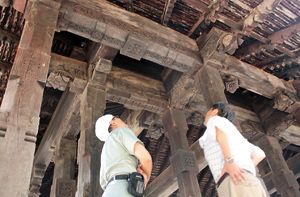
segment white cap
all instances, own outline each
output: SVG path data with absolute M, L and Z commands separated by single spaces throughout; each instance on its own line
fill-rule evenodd
M 106 115 L 105 115 L 101 117 L 96 121 L 95 130 L 96 135 L 101 141 L 105 141 L 107 138 L 109 134 L 109 131 L 108 131 L 110 124 L 111 119 L 112 121 L 113 115 L 109 114 L 108 114 Z

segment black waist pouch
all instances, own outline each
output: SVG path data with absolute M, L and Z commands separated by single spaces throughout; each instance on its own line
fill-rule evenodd
M 128 181 L 128 189 L 127 187 L 128 192 L 134 196 L 141 197 L 143 197 L 144 193 L 144 180 L 143 176 L 139 173 L 135 172 L 131 172 L 133 173 L 129 174 Z

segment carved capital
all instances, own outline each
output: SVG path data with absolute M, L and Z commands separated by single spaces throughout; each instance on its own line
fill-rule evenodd
M 253 124 L 249 121 L 245 121 L 240 124 L 242 131 L 242 135 L 247 139 L 249 139 L 258 133 L 259 132 L 255 129 Z
M 47 80 L 46 85 L 48 87 L 53 87 L 55 89 L 59 89 L 61 91 L 65 91 L 67 87 L 70 80 L 70 78 L 65 76 L 63 72 L 51 72 Z
M 299 99 L 298 99 L 296 94 L 290 92 L 284 91 L 283 92 L 277 95 L 274 100 L 274 104 L 273 108 L 278 110 L 287 112 L 288 113 L 293 113 L 297 111 L 300 107 Z
M 239 87 L 239 82 L 238 78 L 235 77 L 230 75 L 226 75 L 222 77 L 225 85 L 226 91 L 231 92 L 229 93 L 234 93 Z
M 242 45 L 242 39 L 236 37 L 231 34 L 225 34 L 225 35 L 221 37 L 218 43 L 217 47 L 217 51 L 223 52 L 228 54 L 233 55 L 236 50 L 241 43 Z
M 170 160 L 174 176 L 177 176 L 184 171 L 195 171 L 197 174 L 199 171 L 198 166 L 196 160 L 194 152 L 187 150 L 179 149 L 176 153 L 171 156 Z
M 204 121 L 204 117 L 201 113 L 195 112 L 193 113 L 189 116 L 187 120 L 187 124 L 195 125 L 196 126 L 200 126 L 202 125 Z

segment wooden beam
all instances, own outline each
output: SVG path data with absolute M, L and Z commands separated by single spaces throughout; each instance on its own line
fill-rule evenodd
M 127 124 L 129 129 L 131 129 L 136 136 L 138 136 L 143 130 L 143 129 L 140 124 L 141 114 L 142 116 L 143 112 L 142 110 L 134 110 L 126 109 L 123 113 L 120 118 Z
M 20 38 L 20 36 L 16 34 L 11 32 L 11 31 L 8 30 L 3 28 L 4 27 L 0 27 L 0 36 L 2 37 L 2 41 L 5 37 L 6 38 L 11 41 L 15 42 L 19 42 Z
M 223 0 L 221 1 L 212 1 L 210 5 L 208 6 L 209 12 L 206 12 L 201 15 L 198 20 L 193 26 L 190 30 L 188 34 L 188 36 L 191 36 L 200 25 L 201 23 L 205 23 L 205 26 L 207 26 L 211 23 L 209 22 L 214 22 L 216 21 L 218 17 L 218 13 L 221 12 L 222 12 L 223 8 L 227 3 L 228 0 Z
M 277 95 L 279 91 L 285 90 L 294 94 L 296 94 L 294 87 L 289 83 L 281 79 L 277 78 L 277 77 L 251 65 L 243 62 L 231 56 L 226 54 L 222 54 L 218 52 L 213 52 L 208 60 L 207 64 L 216 68 L 221 72 L 225 74 L 231 75 L 239 79 L 239 86 L 258 94 L 264 96 L 268 98 L 273 98 Z
M 298 154 L 287 160 L 286 162 L 288 166 L 288 167 L 293 173 L 295 177 L 295 179 L 298 179 L 300 176 L 300 170 L 299 166 L 300 158 L 300 153 L 298 153 Z M 269 191 L 269 194 L 275 193 L 276 189 L 272 180 L 272 176 L 273 176 L 272 172 L 269 172 L 269 173 L 263 176 L 262 177 L 262 178 L 264 181 L 268 191 Z
M 170 165 L 166 170 L 161 173 L 145 190 L 145 196 L 154 197 L 163 197 L 171 195 L 172 193 L 178 189 L 178 184 L 176 179 L 175 181 L 173 175 L 172 170 Z M 206 167 L 207 163 L 204 157 L 204 155 L 203 151 L 200 147 L 198 139 L 190 148 L 195 154 L 198 166 L 200 171 Z
M 153 52 L 151 49 L 155 44 L 162 46 L 160 50 L 160 56 L 165 54 L 164 50 L 167 48 L 190 56 L 197 59 L 197 47 L 195 41 L 169 28 L 164 27 L 152 21 L 116 7 L 103 0 L 98 1 L 86 0 L 68 0 L 62 2 L 62 6 L 60 8 L 62 12 L 59 21 L 59 29 L 64 30 L 71 31 L 77 34 L 107 45 L 109 44 L 115 48 L 120 49 L 127 46 L 125 43 L 130 36 L 139 38 L 139 44 L 146 48 L 146 51 Z M 83 29 L 89 29 L 89 31 L 83 31 Z M 138 40 L 129 40 L 133 42 Z
M 294 175 L 294 174 L 289 168 L 287 164 L 282 155 L 282 151 L 280 145 L 275 137 L 267 136 L 266 135 L 258 141 L 258 143 L 261 149 L 265 152 L 267 160 L 273 174 L 272 179 L 273 182 L 275 187 L 278 192 L 279 193 L 284 196 L 300 196 L 299 186 Z
M 161 19 L 161 24 L 165 26 L 168 26 L 169 20 L 173 10 L 174 6 L 176 2 L 176 0 L 166 0 L 165 3 L 165 5 L 163 13 Z
M 185 3 L 186 1 L 186 3 L 191 5 L 196 8 L 204 12 L 208 13 L 210 10 L 207 6 L 200 1 L 194 0 L 184 0 Z
M 278 133 L 280 134 L 278 135 L 282 137 L 292 144 L 294 144 L 300 146 L 300 127 L 299 123 L 295 122 L 291 125 L 291 126 L 282 132 Z
M 108 74 L 107 79 L 107 85 L 106 89 L 107 97 L 106 99 L 110 101 L 115 102 L 122 104 L 127 108 L 137 110 L 144 110 L 156 113 L 162 113 L 166 109 L 167 105 L 167 96 L 162 82 L 157 80 L 146 77 L 133 72 L 118 68 L 113 67 L 112 71 Z
M 269 40 L 273 43 L 277 43 L 281 44 L 286 40 L 290 38 L 291 38 L 292 35 L 297 34 L 300 30 L 300 22 L 298 22 L 294 24 L 289 26 L 289 27 L 282 29 L 276 32 L 269 36 L 268 35 L 268 40 Z
M 134 0 L 125 0 L 126 10 L 130 12 L 134 12 L 133 1 Z
M 289 39 L 293 35 L 300 31 L 300 22 L 298 22 L 288 27 L 276 32 L 267 37 L 268 43 L 267 43 L 262 44 L 257 42 L 249 46 L 242 48 L 238 50 L 237 51 L 235 55 L 238 59 L 243 59 L 246 55 L 258 53 L 263 50 L 272 49 L 276 49 L 285 54 L 290 56 L 291 57 L 295 58 L 298 56 L 297 55 L 293 53 L 293 52 L 278 46 L 279 45 L 283 43 L 284 41 Z
M 274 11 L 277 6 L 281 1 L 282 0 L 267 0 L 263 1 L 255 8 L 239 23 L 242 24 L 243 28 L 241 32 L 241 33 L 245 35 L 249 35 L 252 31 L 258 24 L 263 22 L 270 13 Z
M 36 173 L 42 169 L 46 170 L 46 169 L 50 162 L 57 142 L 58 142 L 62 135 L 63 134 L 62 125 L 68 116 L 74 112 L 69 112 L 69 107 L 71 106 L 76 94 L 66 90 L 63 94 L 58 104 L 49 124 L 46 131 L 44 136 L 35 154 L 33 164 L 33 171 L 31 180 L 31 184 L 35 184 L 40 185 L 42 180 L 43 175 L 44 171 L 41 177 L 41 172 Z
M 98 60 L 102 58 L 105 59 L 112 61 L 113 61 L 119 50 L 99 43 L 93 43 L 91 48 L 88 53 L 88 63 L 93 65 L 97 64 Z

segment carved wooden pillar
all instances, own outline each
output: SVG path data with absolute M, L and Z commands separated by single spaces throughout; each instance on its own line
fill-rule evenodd
M 38 131 L 40 110 L 43 94 L 48 72 L 52 42 L 56 26 L 60 1 L 36 1 L 29 3 L 31 6 L 28 13 L 15 60 L 11 72 L 1 109 L 2 118 L 1 119 L 1 128 L 5 131 L 5 135 L 0 140 L 0 155 L 1 159 L 0 163 L 1 167 L 0 171 L 1 177 L 0 181 L 1 187 L 6 189 L 0 190 L 0 196 L 28 196 L 28 192 L 35 148 L 36 135 Z
M 78 162 L 79 166 L 78 179 L 77 191 L 76 196 L 80 197 L 93 196 L 101 196 L 103 192 L 99 182 L 100 170 L 100 159 L 103 143 L 96 137 L 95 132 L 95 123 L 97 119 L 103 115 L 106 106 L 105 85 L 106 74 L 110 72 L 112 65 L 110 60 L 100 59 L 96 66 L 92 75 L 82 95 L 81 105 L 80 109 L 81 121 L 81 129 L 80 138 L 78 144 Z
M 184 112 L 174 109 L 170 108 L 163 113 L 162 118 L 163 125 L 166 133 L 170 141 L 170 145 L 172 153 L 172 157 L 170 159 L 173 172 L 173 176 L 176 176 L 178 181 L 180 196 L 184 197 L 189 196 L 197 196 L 201 197 L 201 192 L 198 183 L 197 178 L 197 174 L 199 171 L 196 161 L 195 154 L 190 150 L 186 136 L 186 132 L 188 129 Z
M 282 150 L 280 145 L 275 137 L 267 136 L 266 135 L 258 141 L 259 146 L 265 151 L 267 159 L 268 162 L 273 174 L 272 179 L 273 183 L 277 190 L 282 196 L 287 197 L 295 197 L 300 196 L 299 187 L 297 182 L 293 173 L 288 167 L 282 155 Z
M 55 166 L 53 178 L 53 183 L 51 189 L 51 197 L 64 197 L 66 196 L 73 197 L 75 196 L 76 186 L 76 182 L 74 179 L 74 172 L 76 153 L 77 144 L 75 140 L 66 139 L 62 137 L 58 145 L 55 150 Z

